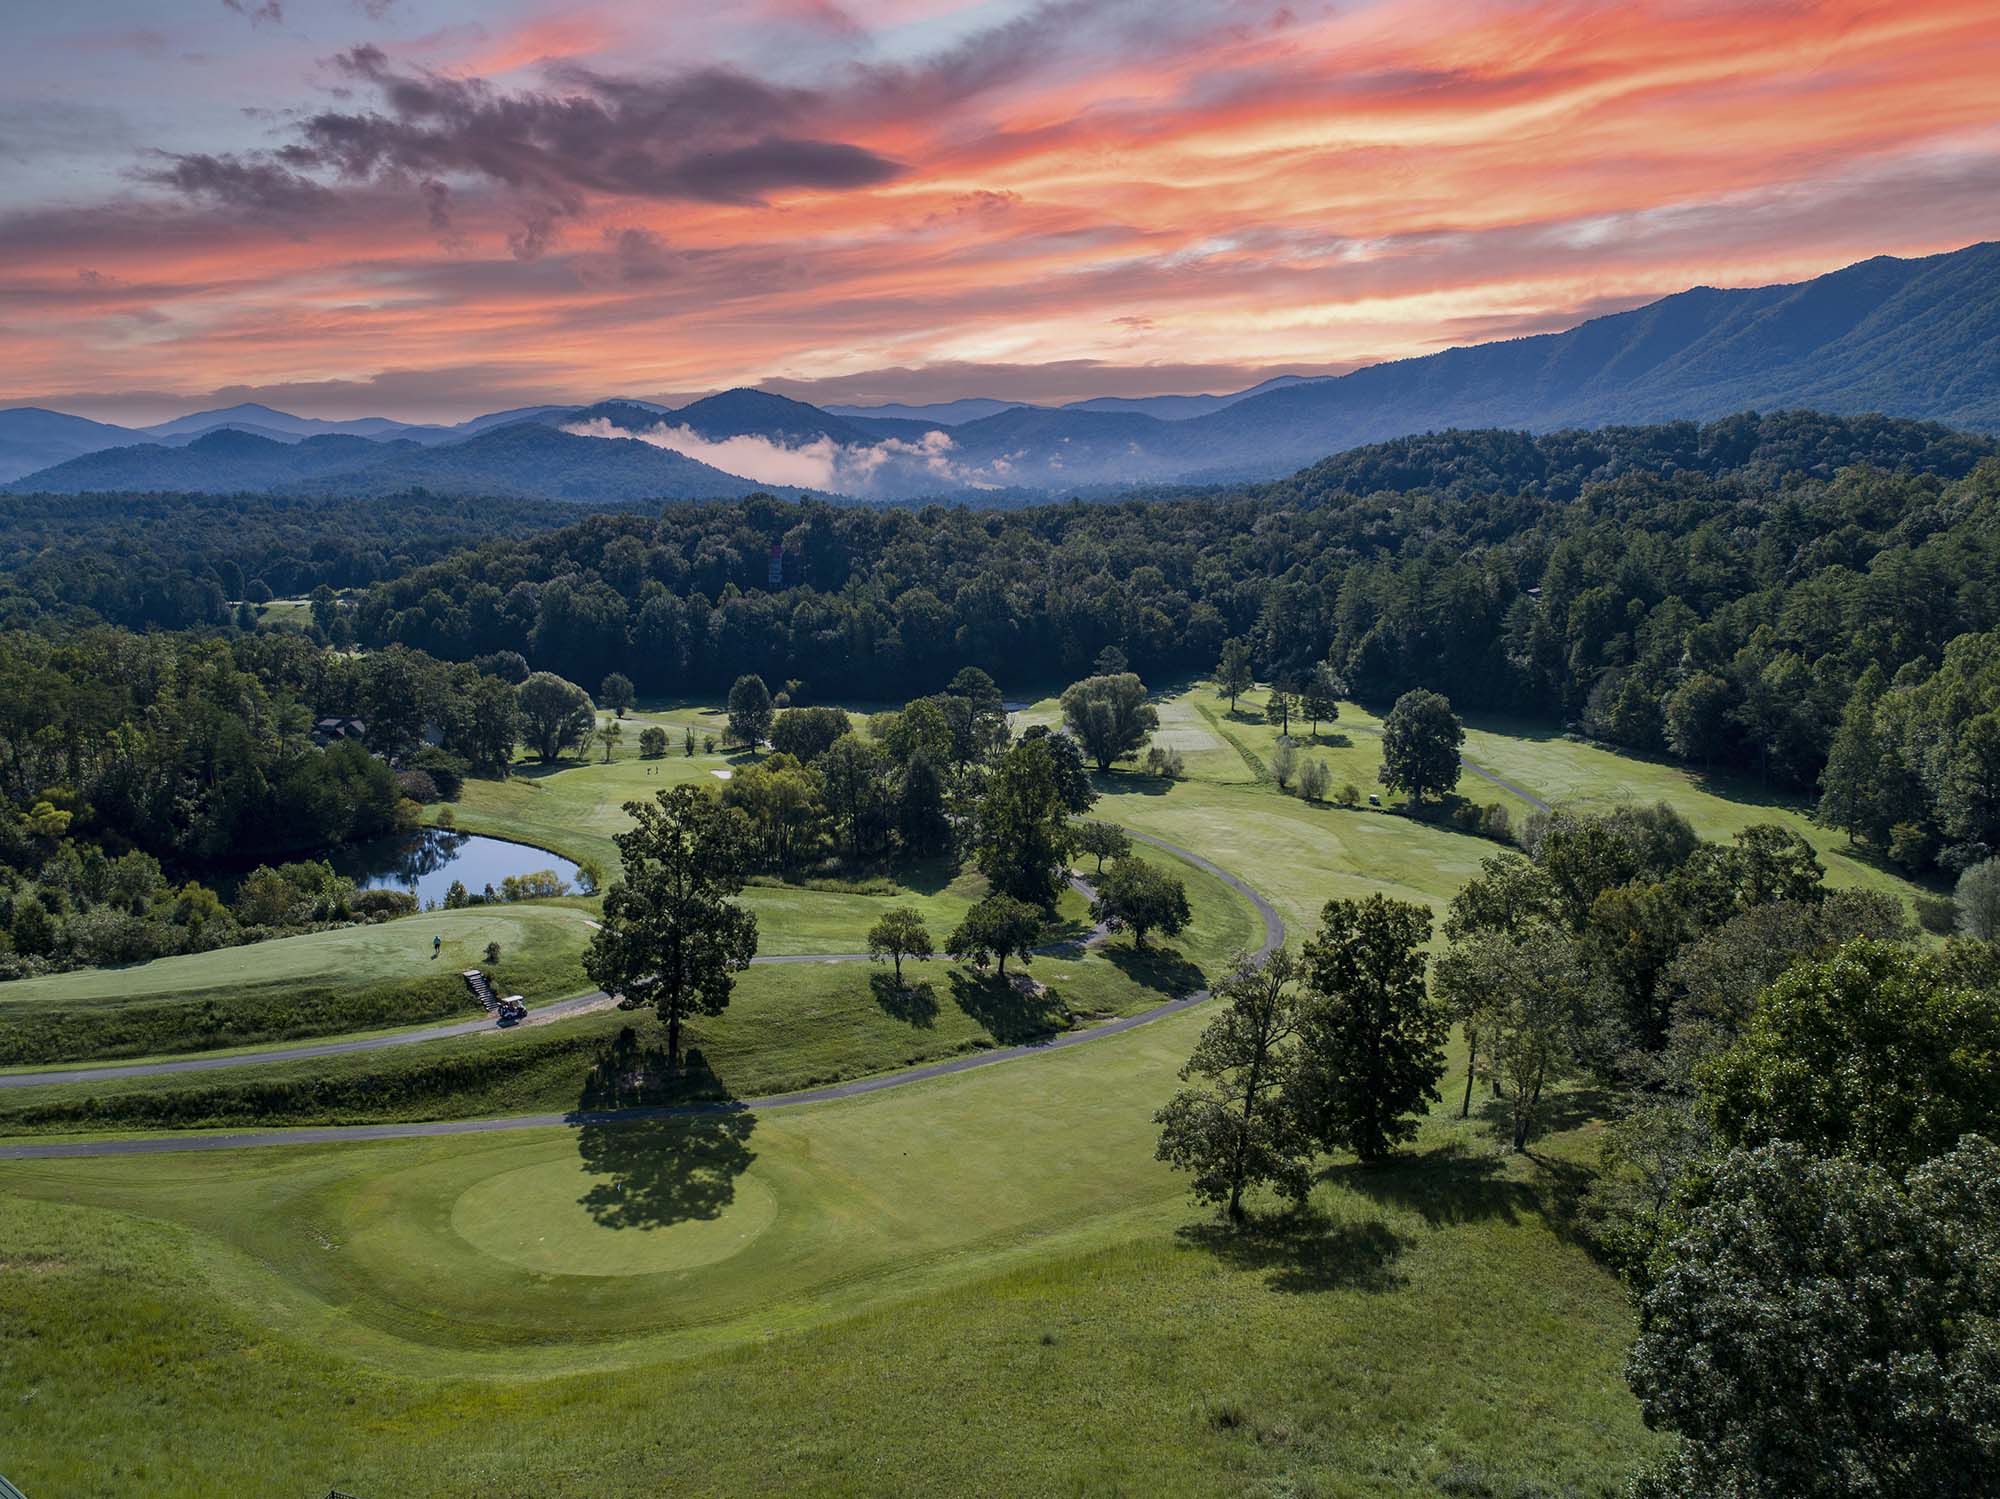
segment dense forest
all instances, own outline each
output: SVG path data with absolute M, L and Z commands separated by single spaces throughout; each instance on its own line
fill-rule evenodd
M 421 492 L 383 499 L 135 494 L 0 496 L 0 627 L 17 627 L 51 616 L 79 623 L 98 621 L 139 629 L 187 629 L 227 624 L 240 601 L 309 596 L 317 588 L 345 590 L 391 579 L 477 543 L 549 530 L 576 520 L 576 511 L 538 500 L 441 498 Z
M 2000 666 L 1989 634 L 1999 622 L 1996 444 L 1923 423 L 1791 413 L 1581 433 L 1448 432 L 1340 454 L 1278 484 L 1006 511 L 861 509 L 769 498 L 610 514 L 549 528 L 559 509 L 412 498 L 396 504 L 198 500 L 89 504 L 75 522 L 11 502 L 0 538 L 14 623 L 95 614 L 128 625 L 223 623 L 235 589 L 322 590 L 309 628 L 323 640 L 465 663 L 511 654 L 584 685 L 623 671 L 642 692 L 720 692 L 743 673 L 805 684 L 797 700 L 908 699 L 975 665 L 1014 690 L 1075 679 L 1109 646 L 1151 682 L 1213 670 L 1225 640 L 1247 640 L 1259 678 L 1300 681 L 1325 661 L 1358 699 L 1381 704 L 1418 685 L 1445 692 L 1458 707 L 1527 716 L 1632 749 L 1752 772 L 1793 793 L 1827 792 L 1824 815 L 1912 867 L 1964 868 L 2000 838 Z M 191 618 L 148 601 L 200 597 Z

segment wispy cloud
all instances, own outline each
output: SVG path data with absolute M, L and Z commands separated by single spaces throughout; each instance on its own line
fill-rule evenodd
M 1693 285 L 1795 280 L 1874 253 L 1928 253 L 2000 234 L 2000 144 L 1990 82 L 2000 70 L 2000 20 L 1989 0 L 1801 0 L 1783 5 L 1545 0 L 1071 0 L 972 6 L 939 0 L 764 0 L 739 8 L 522 0 L 501 18 L 446 24 L 419 3 L 290 0 L 249 26 L 270 0 L 217 1 L 202 32 L 157 39 L 168 58 L 211 48 L 214 63 L 149 62 L 121 88 L 96 82 L 101 49 L 15 45 L 66 75 L 36 82 L 104 120 L 88 156 L 63 158 L 24 88 L 0 149 L 32 157 L 48 192 L 10 195 L 0 217 L 0 400 L 87 389 L 296 385 L 365 391 L 374 370 L 534 368 L 559 398 L 760 384 L 829 398 L 918 400 L 987 393 L 1042 400 L 1222 387 L 1266 370 L 1320 371 L 1568 321 Z

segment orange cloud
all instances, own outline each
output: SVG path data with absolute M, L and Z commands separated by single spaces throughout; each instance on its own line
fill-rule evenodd
M 1157 389 L 1151 370 L 1338 366 L 1533 328 L 1683 288 L 1806 277 L 1872 253 L 1925 253 L 2000 234 L 2000 18 L 1987 0 L 1506 4 L 1387 0 L 1368 7 L 1056 4 L 978 31 L 989 9 L 920 0 L 830 8 L 813 0 L 768 0 L 763 15 L 853 33 L 819 59 L 691 58 L 677 48 L 692 12 L 611 6 L 546 11 L 438 65 L 462 81 L 568 58 L 615 109 L 564 177 L 565 82 L 495 82 L 481 94 L 495 122 L 533 114 L 541 156 L 524 169 L 518 139 L 456 136 L 465 95 L 427 96 L 398 119 L 394 158 L 268 157 L 327 189 L 219 196 L 255 174 L 190 170 L 181 198 L 119 182 L 100 205 L 0 217 L 0 379 L 15 399 L 56 391 L 320 382 L 358 401 L 378 369 L 515 369 L 555 397 L 693 390 L 766 379 L 851 382 L 872 370 L 1090 368 L 1117 390 Z M 656 96 L 683 110 L 690 95 L 628 90 L 701 62 L 738 115 L 709 158 L 676 114 L 647 115 Z M 845 152 L 862 168 L 772 172 L 738 196 L 725 191 L 734 163 L 767 163 L 764 136 Z M 396 108 L 397 67 L 383 66 L 334 114 L 358 120 Z M 615 131 L 668 162 L 681 194 L 651 192 Z M 786 117 L 765 127 L 759 98 Z

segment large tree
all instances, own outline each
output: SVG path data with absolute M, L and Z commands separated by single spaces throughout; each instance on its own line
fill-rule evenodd
M 1964 1132 L 1989 1128 L 2000 1115 L 2000 989 L 1992 988 L 1990 972 L 1967 976 L 1952 954 L 1924 955 L 1902 944 L 1857 940 L 1822 960 L 1796 965 L 1776 980 L 1757 1002 L 1740 1039 L 1700 1073 L 1701 1096 L 1723 1143 L 1751 1145 L 1784 1138 L 1823 1154 L 1851 1155 L 1902 1169 L 1946 1148 Z
M 622 673 L 614 672 L 605 676 L 600 686 L 599 701 L 613 711 L 615 715 L 622 718 L 635 702 L 635 691 L 633 682 Z
M 1067 728 L 1101 772 L 1109 770 L 1114 761 L 1138 753 L 1158 725 L 1158 712 L 1148 701 L 1145 687 L 1137 675 L 1129 672 L 1117 675 L 1085 678 L 1064 690 L 1060 702 Z
M 1192 1192 L 1198 1200 L 1223 1204 L 1230 1220 L 1241 1221 L 1243 1189 L 1252 1184 L 1267 1183 L 1294 1202 L 1303 1200 L 1309 1188 L 1310 1145 L 1283 1096 L 1295 1061 L 1287 1048 L 1299 1026 L 1296 957 L 1280 949 L 1260 967 L 1241 958 L 1214 992 L 1225 1005 L 1202 1033 L 1180 1075 L 1184 1081 L 1202 1080 L 1198 1087 L 1180 1090 L 1153 1118 L 1162 1127 L 1156 1157 L 1193 1175 Z
M 1320 931 L 1305 945 L 1303 968 L 1308 992 L 1301 1023 L 1302 1038 L 1298 1096 L 1306 1129 L 1327 1149 L 1350 1149 L 1364 1161 L 1376 1161 L 1417 1132 L 1417 1117 L 1428 1103 L 1437 1101 L 1448 1021 L 1426 996 L 1424 946 L 1431 934 L 1431 914 L 1426 908 L 1376 895 L 1364 901 L 1338 900 L 1325 904 Z
M 746 673 L 736 679 L 727 696 L 727 719 L 729 736 L 732 741 L 754 749 L 769 735 L 773 723 L 774 707 L 771 695 L 761 676 Z
M 742 890 L 747 829 L 741 813 L 724 807 L 702 788 L 682 786 L 659 792 L 653 800 L 625 804 L 635 826 L 614 836 L 624 872 L 604 895 L 603 923 L 584 953 L 584 968 L 594 983 L 619 998 L 620 1008 L 654 1007 L 666 1026 L 669 1066 L 679 1065 L 682 1022 L 688 1014 L 719 1014 L 730 1002 L 734 974 L 748 966 L 758 946 L 756 917 L 730 899 Z
M 1635 1492 L 1651 1499 L 1831 1499 L 1918 1494 L 1953 1499 L 1991 1495 L 2000 1460 L 2000 1273 L 2000 1149 L 1970 1135 L 1949 1152 L 1918 1167 L 1904 1185 L 1893 1171 L 1855 1161 L 1820 1158 L 1790 1141 L 1733 1153 L 1709 1174 L 1685 1228 L 1661 1250 L 1626 1373 L 1648 1426 L 1678 1435 L 1678 1446 L 1643 1477 Z
M 595 728 L 595 708 L 588 694 L 574 683 L 548 672 L 535 672 L 515 689 L 521 735 L 545 765 L 554 762 L 564 751 L 586 745 Z
M 1383 725 L 1383 760 L 1378 779 L 1387 789 L 1406 791 L 1416 803 L 1453 791 L 1461 773 L 1460 750 L 1465 736 L 1463 727 L 1444 695 L 1418 688 L 1399 697 Z
M 978 806 L 974 856 L 994 890 L 1046 910 L 1052 910 L 1063 886 L 1063 866 L 1068 854 L 1068 815 L 1060 791 L 1059 776 L 1046 741 L 1023 739 L 1006 752 L 997 763 Z

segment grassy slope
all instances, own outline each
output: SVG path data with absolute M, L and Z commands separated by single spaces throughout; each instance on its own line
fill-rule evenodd
M 1 1164 L 0 1363 L 14 1477 L 61 1492 L 123 1492 L 138 1461 L 160 1494 L 341 1485 L 360 1492 L 718 1493 L 751 1490 L 1375 1494 L 1615 1490 L 1652 1445 L 1618 1376 L 1630 1318 L 1616 1287 L 1562 1232 L 1562 1208 L 1589 1153 L 1589 1099 L 1565 1099 L 1568 1127 L 1533 1160 L 1505 1156 L 1489 1122 L 1433 1114 L 1414 1153 L 1378 1172 L 1335 1164 L 1316 1193 L 1311 1235 L 1221 1241 L 1150 1157 L 1150 1116 L 1199 1025 L 1195 1014 L 1097 1045 L 870 1098 L 750 1121 L 748 1133 L 512 1136 L 215 1158 Z M 1312 808 L 1257 781 L 1274 732 L 1198 690 L 1167 703 L 1162 722 L 1193 777 L 1169 788 L 1126 773 L 1107 778 L 1100 814 L 1198 849 L 1265 889 L 1300 934 L 1329 895 L 1385 888 L 1438 907 L 1494 845 L 1385 814 Z M 1670 797 L 1711 837 L 1768 817 L 1667 769 L 1565 742 L 1473 735 L 1474 759 L 1551 801 Z M 1367 792 L 1378 753 L 1351 707 L 1318 755 Z M 836 1000 L 835 969 L 775 970 L 826 1010 L 829 1039 L 867 1028 Z M 578 1216 L 587 1196 L 615 1217 L 707 1213 L 699 1236 Z M 1811 829 L 1837 882 L 1883 882 Z M 521 1255 L 569 1256 L 574 1276 L 521 1269 Z M 122 1435 L 135 1420 L 162 1434 L 137 1460 Z M 771 1010 L 803 1047 L 797 996 Z M 254 1402 L 265 1418 L 246 1434 L 233 1411 Z M 525 1226 L 492 1208 L 518 1192 Z M 733 1227 L 742 1252 L 710 1259 Z M 1514 800 L 1468 779 L 1475 800 Z M 756 1012 L 747 983 L 731 1021 Z
M 15 1064 L 193 1051 L 477 1015 L 459 975 L 467 967 L 489 968 L 505 992 L 518 992 L 539 1004 L 589 987 L 578 960 L 590 934 L 582 912 L 563 907 L 511 906 L 439 912 L 114 968 L 81 970 L 0 985 L 0 1063 Z M 483 954 L 489 941 L 501 944 L 501 962 L 489 966 Z M 432 957 L 432 937 L 444 938 L 441 956 Z
M 1413 1155 L 1377 1172 L 1334 1164 L 1316 1195 L 1310 1234 L 1221 1240 L 1151 1156 L 1150 1122 L 1201 1019 L 1190 1015 L 1087 1048 L 793 1114 L 698 1124 L 129 1161 L 0 1164 L 0 1399 L 9 1411 L 7 1470 L 32 1493 L 433 1492 L 615 1495 L 660 1492 L 1075 1492 L 1408 1494 L 1452 1480 L 1608 1494 L 1649 1446 L 1618 1374 L 1630 1318 L 1619 1291 L 1561 1232 L 1562 1151 L 1541 1164 L 1502 1155 L 1487 1124 L 1434 1117 Z M 582 1275 L 540 1274 L 495 1257 L 494 1195 L 515 1194 L 529 1227 L 547 1224 Z M 734 1256 L 675 1268 L 674 1233 L 747 1233 Z M 641 1275 L 601 1273 L 658 1254 L 662 1268 Z
M 1255 917 L 1241 897 L 1220 882 L 1161 852 L 1143 854 L 1185 879 L 1194 921 L 1178 943 L 1153 940 L 1142 954 L 1124 937 L 1086 955 L 1038 957 L 1028 971 L 1045 989 L 1031 996 L 994 977 L 979 978 L 942 961 L 904 966 L 908 989 L 899 993 L 885 971 L 866 963 L 759 965 L 741 976 L 728 1011 L 692 1022 L 689 1045 L 700 1049 L 703 1070 L 691 1086 L 670 1095 L 649 1084 L 607 1091 L 591 1071 L 623 1026 L 634 1026 L 641 1049 L 659 1045 L 657 1022 L 615 1012 L 510 1031 L 495 1030 L 381 1051 L 208 1072 L 18 1089 L 0 1093 L 0 1134 L 34 1130 L 449 1118 L 656 1100 L 665 1096 L 755 1096 L 803 1088 L 1024 1040 L 1102 1017 L 1133 1013 L 1202 985 L 1235 951 L 1255 944 Z M 1079 915 L 1083 904 L 1072 893 L 1065 904 Z

